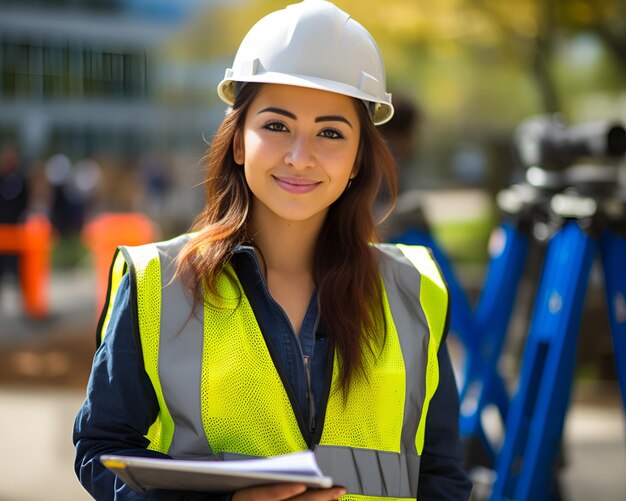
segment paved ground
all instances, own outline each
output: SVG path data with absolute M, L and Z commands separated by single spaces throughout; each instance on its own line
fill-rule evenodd
M 73 447 L 71 443 L 71 432 L 74 416 L 82 400 L 81 390 L 58 388 L 40 388 L 13 386 L 2 386 L 0 390 L 0 425 L 2 432 L 2 455 L 0 462 L 0 501 L 58 501 L 86 500 L 91 498 L 80 486 L 73 472 Z
M 33 322 L 24 320 L 19 312 L 19 299 L 11 286 L 0 289 L 0 473 L 0 501 L 82 500 L 90 498 L 82 490 L 74 476 L 71 431 L 74 416 L 81 402 L 94 347 L 94 329 L 96 318 L 94 307 L 95 290 L 91 273 L 82 271 L 54 274 L 51 287 L 54 293 L 51 300 L 52 316 L 48 321 Z M 615 385 L 591 383 L 577 387 L 573 406 L 569 411 L 566 427 L 566 447 L 567 465 L 563 472 L 563 488 L 569 501 L 622 501 L 626 492 L 626 439 L 623 410 L 618 400 Z
M 90 271 L 57 273 L 52 276 L 49 318 L 37 321 L 27 320 L 21 314 L 20 300 L 14 283 L 5 281 L 0 286 L 0 400 L 0 451 L 0 501 L 82 500 L 91 499 L 79 485 L 73 473 L 73 447 L 71 443 L 71 431 L 74 417 L 83 397 L 94 348 L 93 330 L 96 321 L 94 281 Z

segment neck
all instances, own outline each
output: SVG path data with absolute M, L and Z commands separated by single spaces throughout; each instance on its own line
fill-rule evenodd
M 295 276 L 312 275 L 315 246 L 324 221 L 325 213 L 303 221 L 290 221 L 278 217 L 260 202 L 255 201 L 249 228 L 249 233 L 260 250 L 268 270 L 277 273 Z

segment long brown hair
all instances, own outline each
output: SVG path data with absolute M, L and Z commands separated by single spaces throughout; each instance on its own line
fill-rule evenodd
M 382 301 L 382 288 L 374 251 L 370 244 L 379 240 L 372 214 L 372 207 L 381 184 L 385 184 L 389 193 L 393 194 L 390 206 L 394 204 L 397 185 L 395 161 L 372 122 L 367 109 L 362 101 L 354 100 L 361 125 L 360 143 L 356 161 L 357 174 L 343 194 L 330 207 L 316 245 L 313 274 L 319 297 L 321 326 L 336 348 L 339 362 L 339 382 L 345 396 L 350 382 L 358 372 L 366 377 L 364 361 L 365 349 L 374 352 L 383 345 L 385 328 Z M 194 295 L 195 306 L 209 299 L 201 293 L 203 289 L 217 295 L 215 281 L 230 259 L 233 246 L 247 241 L 247 222 L 251 214 L 252 195 L 245 180 L 244 170 L 234 162 L 233 145 L 235 135 L 243 126 L 247 111 L 262 84 L 246 84 L 238 93 L 236 101 L 218 129 L 207 155 L 207 177 L 205 183 L 206 205 L 191 228 L 198 232 L 184 247 L 179 257 L 177 271 Z

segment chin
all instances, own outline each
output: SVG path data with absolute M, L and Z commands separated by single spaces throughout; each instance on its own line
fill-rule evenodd
M 272 211 L 277 217 L 286 221 L 297 222 L 304 222 L 313 220 L 321 217 L 324 218 L 327 211 L 324 209 L 311 211 L 311 209 L 283 208 L 272 210 Z

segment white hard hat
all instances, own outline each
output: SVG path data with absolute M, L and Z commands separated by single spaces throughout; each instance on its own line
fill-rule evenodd
M 391 119 L 393 112 L 390 94 L 386 92 L 386 78 L 384 65 L 381 54 L 374 40 L 364 27 L 330 2 L 323 0 L 306 0 L 267 15 L 254 25 L 244 38 L 235 57 L 232 68 L 226 70 L 225 77 L 218 86 L 218 94 L 223 101 L 230 105 L 234 104 L 236 82 L 253 82 L 285 84 L 329 91 L 357 98 L 371 104 L 370 108 L 374 124 L 379 125 Z

